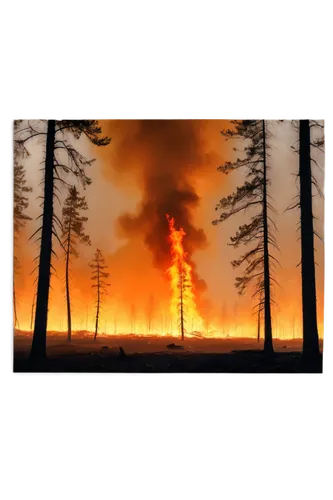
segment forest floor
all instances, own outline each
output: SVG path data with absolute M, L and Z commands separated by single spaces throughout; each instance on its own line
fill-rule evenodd
M 302 343 L 301 339 L 289 340 L 274 339 L 275 355 L 268 357 L 263 354 L 263 343 L 250 338 L 226 338 L 218 339 L 190 338 L 183 341 L 173 337 L 126 335 L 110 336 L 102 336 L 93 341 L 91 334 L 74 334 L 70 345 L 64 335 L 49 333 L 47 341 L 47 358 L 37 364 L 28 360 L 31 344 L 31 335 L 26 335 L 16 332 L 14 339 L 14 372 L 95 372 L 174 373 L 295 373 L 322 372 L 322 357 L 313 365 L 304 364 L 301 354 Z

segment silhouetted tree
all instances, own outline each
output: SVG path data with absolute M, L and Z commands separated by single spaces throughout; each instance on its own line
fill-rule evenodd
M 224 336 L 226 332 L 227 311 L 226 305 L 226 301 L 224 300 L 222 304 L 221 311 L 221 317 L 222 331 L 222 335 Z
M 33 325 L 34 313 L 35 307 L 36 293 L 34 292 L 33 296 L 33 300 L 31 310 L 31 314 L 30 329 L 31 333 L 33 330 Z
M 179 291 L 177 308 L 178 306 L 178 312 L 179 326 L 181 335 L 181 339 L 184 340 L 186 331 L 185 325 L 186 319 L 186 303 L 187 291 L 190 287 L 190 284 L 188 282 L 186 268 L 185 269 L 186 263 L 179 261 L 178 276 L 178 291 Z
M 271 254 L 269 248 L 272 246 L 277 247 L 276 241 L 271 229 L 276 226 L 268 212 L 275 211 L 269 201 L 268 187 L 269 183 L 268 173 L 269 169 L 268 161 L 269 157 L 267 141 L 272 135 L 268 132 L 265 120 L 232 120 L 233 129 L 223 130 L 222 135 L 227 139 L 245 140 L 246 144 L 242 150 L 244 154 L 243 158 L 238 158 L 232 162 L 228 161 L 217 169 L 226 174 L 241 169 L 245 169 L 245 180 L 243 185 L 237 188 L 235 192 L 225 198 L 221 199 L 215 210 L 222 210 L 220 218 L 213 221 L 213 225 L 219 223 L 240 212 L 245 212 L 250 209 L 257 209 L 256 213 L 250 218 L 250 222 L 239 227 L 234 237 L 230 237 L 232 247 L 237 248 L 242 245 L 254 244 L 254 247 L 249 250 L 239 259 L 232 262 L 232 267 L 237 268 L 246 263 L 244 275 L 236 278 L 236 287 L 242 295 L 249 284 L 254 285 L 255 291 L 254 296 L 258 296 L 258 303 L 256 307 L 263 307 L 264 315 L 264 351 L 269 354 L 273 352 L 271 310 L 271 283 L 274 279 L 271 274 L 271 260 L 277 260 Z M 262 293 L 262 300 L 259 299 Z
M 257 339 L 258 343 L 260 342 L 261 320 L 262 312 L 263 308 L 262 303 L 262 294 L 259 294 L 259 303 L 257 313 Z
M 234 333 L 236 334 L 238 331 L 238 324 L 239 320 L 238 311 L 238 305 L 237 301 L 235 301 L 233 306 L 234 324 Z
M 91 278 L 94 283 L 91 287 L 96 288 L 96 314 L 95 329 L 94 340 L 96 340 L 98 332 L 99 323 L 100 311 L 102 304 L 102 299 L 105 294 L 107 294 L 107 287 L 111 285 L 105 281 L 110 275 L 107 271 L 105 271 L 108 267 L 105 262 L 104 258 L 101 251 L 97 249 L 94 255 L 93 262 L 89 264 L 92 269 L 92 273 Z
M 85 168 L 91 166 L 94 160 L 88 160 L 69 142 L 70 138 L 77 140 L 83 135 L 92 143 L 97 146 L 107 146 L 111 140 L 107 137 L 101 137 L 101 129 L 96 120 L 65 120 L 61 121 L 47 120 L 45 129 L 45 121 L 40 120 L 32 125 L 29 121 L 25 124 L 21 123 L 15 131 L 14 141 L 17 152 L 23 156 L 29 155 L 26 145 L 30 140 L 37 137 L 45 142 L 45 156 L 43 184 L 44 189 L 43 202 L 42 224 L 33 236 L 41 232 L 40 241 L 40 251 L 38 269 L 38 275 L 36 309 L 33 339 L 30 357 L 32 359 L 43 359 L 46 355 L 46 339 L 49 293 L 51 270 L 51 257 L 54 252 L 52 245 L 53 235 L 62 244 L 56 230 L 56 224 L 61 225 L 54 211 L 53 201 L 57 195 L 55 191 L 60 188 L 55 185 L 56 181 L 67 184 L 63 175 L 70 174 L 79 179 L 84 186 L 90 183 L 90 179 L 86 174 Z
M 147 333 L 150 334 L 151 332 L 152 326 L 152 322 L 154 317 L 155 311 L 155 302 L 154 295 L 152 294 L 150 294 L 147 305 L 146 310 L 147 329 Z
M 299 135 L 298 147 L 293 148 L 299 153 L 299 169 L 298 173 L 299 185 L 299 198 L 296 203 L 288 207 L 288 209 L 300 208 L 301 253 L 302 300 L 303 344 L 303 356 L 306 361 L 316 361 L 319 356 L 319 342 L 317 320 L 316 293 L 315 267 L 314 246 L 314 236 L 316 235 L 321 239 L 319 235 L 314 229 L 313 218 L 314 220 L 312 203 L 313 193 L 312 185 L 314 185 L 319 195 L 323 196 L 317 181 L 312 172 L 311 162 L 317 163 L 311 154 L 311 150 L 315 148 L 323 152 L 324 140 L 323 134 L 316 137 L 315 131 L 323 129 L 323 125 L 315 121 L 305 120 L 299 120 L 298 127 L 298 137 Z
M 132 304 L 134 303 L 130 304 L 130 311 L 131 325 L 131 329 L 132 333 L 136 333 L 136 308 L 134 304 Z
M 260 334 L 261 318 L 261 312 L 259 308 L 258 307 L 257 316 L 257 340 L 259 344 L 260 341 Z
M 292 338 L 295 339 L 295 315 L 293 315 L 292 320 Z
M 13 214 L 14 230 L 14 253 L 17 246 L 17 242 L 19 234 L 26 224 L 31 218 L 25 213 L 29 205 L 28 197 L 24 195 L 31 192 L 32 188 L 26 185 L 25 171 L 23 165 L 19 164 L 18 159 L 17 148 L 14 143 L 14 210 Z M 21 266 L 18 257 L 14 254 L 13 273 L 13 298 L 14 320 L 14 326 L 18 326 L 17 308 L 16 293 L 15 280 Z M 14 122 L 14 131 L 16 131 L 20 122 Z
M 24 227 L 27 221 L 32 219 L 26 214 L 26 210 L 29 205 L 29 201 L 25 194 L 32 191 L 31 187 L 26 186 L 25 171 L 23 165 L 18 164 L 17 158 L 14 158 L 14 239 Z
M 313 213 L 312 210 L 312 185 L 310 125 L 309 120 L 300 120 L 299 127 L 299 172 L 300 194 L 301 230 L 301 263 L 302 285 L 303 337 L 303 353 L 308 358 L 319 355 L 319 346 L 317 322 L 315 273 L 314 244 Z
M 181 335 L 181 339 L 184 340 L 185 329 L 184 322 L 184 299 L 183 301 L 184 293 L 184 283 L 183 276 L 184 275 L 180 274 L 179 291 L 179 305 L 178 303 L 179 311 L 179 316 Z
M 89 316 L 88 305 L 86 305 L 86 316 L 85 329 L 86 333 L 88 330 L 88 318 Z
M 89 236 L 85 234 L 84 227 L 88 219 L 80 214 L 81 211 L 86 211 L 88 207 L 85 197 L 79 196 L 79 193 L 75 186 L 71 186 L 62 210 L 62 242 L 65 250 L 66 268 L 65 276 L 66 290 L 67 317 L 68 331 L 67 341 L 71 342 L 71 312 L 70 289 L 70 269 L 71 257 L 77 258 L 79 255 L 77 249 L 77 244 L 80 243 L 88 245 L 91 244 Z
M 211 326 L 212 312 L 212 308 L 211 304 L 208 300 L 204 302 L 203 301 L 201 306 L 203 310 L 203 315 L 204 319 L 203 326 L 205 330 L 207 335 L 209 335 L 210 330 Z

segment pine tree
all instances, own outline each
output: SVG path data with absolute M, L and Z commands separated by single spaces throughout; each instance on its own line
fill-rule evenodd
M 92 269 L 91 280 L 95 283 L 91 286 L 96 289 L 96 314 L 95 329 L 94 340 L 96 340 L 98 332 L 99 323 L 100 315 L 100 311 L 102 304 L 102 299 L 107 293 L 107 287 L 111 285 L 105 281 L 110 275 L 107 271 L 105 271 L 108 267 L 105 262 L 104 258 L 101 251 L 97 249 L 94 255 L 93 262 L 89 264 Z
M 215 210 L 222 210 L 220 218 L 212 222 L 217 224 L 238 213 L 244 213 L 251 209 L 256 209 L 256 213 L 251 217 L 249 222 L 240 226 L 234 237 L 230 237 L 231 245 L 236 249 L 241 245 L 255 245 L 239 259 L 232 261 L 232 267 L 237 268 L 246 265 L 244 273 L 241 277 L 237 277 L 235 285 L 239 293 L 243 294 L 249 285 L 253 285 L 255 289 L 253 297 L 257 297 L 258 302 L 256 306 L 259 310 L 263 309 L 264 317 L 264 352 L 268 354 L 273 353 L 271 309 L 271 284 L 274 279 L 271 268 L 273 261 L 277 261 L 270 251 L 270 247 L 278 247 L 273 232 L 275 224 L 271 217 L 269 212 L 275 212 L 269 200 L 268 187 L 270 183 L 268 176 L 269 164 L 268 141 L 271 137 L 265 120 L 232 120 L 233 128 L 222 132 L 226 140 L 233 139 L 239 141 L 245 141 L 242 158 L 237 158 L 234 162 L 229 161 L 217 168 L 225 175 L 239 169 L 244 169 L 245 180 L 243 185 L 237 188 L 235 192 L 220 200 Z
M 34 292 L 32 305 L 31 309 L 31 313 L 30 328 L 30 332 L 34 331 L 33 330 L 33 322 L 35 307 L 36 293 Z
M 28 197 L 24 195 L 31 192 L 33 188 L 26 186 L 27 182 L 25 176 L 25 171 L 23 165 L 19 164 L 17 150 L 14 143 L 14 210 L 13 214 L 14 228 L 14 253 L 17 246 L 19 234 L 31 218 L 26 213 L 29 203 Z M 21 266 L 18 257 L 14 254 L 13 273 L 13 298 L 14 320 L 14 326 L 18 326 L 17 306 L 16 293 L 15 280 Z M 18 125 L 15 121 L 14 126 L 14 131 Z
M 315 133 L 317 131 L 323 129 L 323 125 L 315 121 L 305 120 L 300 120 L 298 124 L 298 132 L 299 140 L 298 148 L 293 147 L 299 155 L 299 169 L 298 173 L 299 185 L 299 198 L 296 203 L 288 207 L 288 209 L 300 208 L 301 254 L 302 299 L 303 344 L 303 357 L 306 362 L 316 362 L 320 356 L 317 320 L 316 287 L 314 245 L 314 236 L 316 235 L 321 239 L 319 235 L 314 229 L 313 218 L 313 192 L 312 185 L 316 188 L 318 194 L 323 198 L 323 194 L 313 173 L 311 164 L 312 162 L 319 166 L 311 154 L 311 150 L 315 148 L 324 153 L 323 147 L 324 145 L 324 137 Z
M 188 292 L 191 289 L 188 278 L 187 265 L 184 261 L 179 261 L 178 266 L 179 266 L 178 271 L 178 302 L 177 306 L 178 310 L 178 318 L 181 337 L 181 340 L 184 340 L 186 331 L 186 325 L 187 309 L 186 304 Z
M 257 338 L 258 344 L 260 341 L 260 335 L 261 319 L 261 312 L 260 308 L 258 308 L 257 315 Z
M 40 120 L 32 124 L 28 121 L 19 123 L 15 128 L 14 142 L 17 153 L 23 157 L 29 155 L 26 144 L 37 137 L 45 143 L 45 161 L 43 171 L 43 186 L 44 190 L 43 201 L 42 224 L 34 234 L 34 236 L 40 233 L 40 249 L 38 269 L 37 296 L 34 331 L 30 359 L 40 360 L 46 357 L 46 340 L 49 294 L 51 271 L 51 256 L 55 253 L 53 247 L 53 238 L 57 239 L 62 246 L 56 227 L 57 223 L 61 228 L 60 222 L 54 211 L 54 198 L 58 198 L 56 191 L 59 187 L 55 183 L 67 184 L 64 178 L 66 174 L 71 175 L 81 181 L 84 187 L 91 182 L 86 173 L 86 168 L 91 166 L 94 160 L 89 160 L 79 152 L 69 139 L 76 141 L 83 136 L 96 146 L 107 146 L 111 140 L 107 137 L 101 137 L 101 129 L 96 120 L 65 120 L 61 121 L 47 120 L 45 129 L 45 121 Z
M 14 238 L 23 229 L 26 224 L 26 222 L 32 219 L 26 214 L 26 210 L 29 205 L 29 201 L 25 194 L 32 191 L 31 187 L 26 186 L 25 171 L 23 166 L 18 163 L 16 159 L 14 159 Z
M 76 258 L 79 256 L 77 249 L 77 244 L 79 243 L 89 245 L 91 244 L 89 236 L 85 234 L 84 227 L 88 219 L 80 214 L 81 211 L 86 211 L 88 207 L 85 197 L 80 197 L 78 191 L 75 186 L 71 186 L 62 210 L 62 243 L 65 250 L 66 268 L 65 278 L 66 288 L 67 319 L 68 327 L 68 334 L 67 339 L 70 343 L 72 331 L 71 324 L 71 312 L 70 289 L 70 271 L 71 257 Z

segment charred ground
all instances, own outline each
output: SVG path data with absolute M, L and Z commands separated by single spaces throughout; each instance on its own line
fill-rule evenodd
M 114 336 L 103 336 L 94 341 L 92 335 L 87 332 L 81 332 L 73 335 L 72 344 L 67 344 L 65 335 L 57 334 L 48 334 L 47 358 L 39 363 L 32 363 L 28 358 L 31 345 L 31 336 L 17 333 L 14 337 L 14 372 L 68 372 L 75 373 L 88 372 L 93 373 L 108 372 L 155 373 L 292 373 L 322 372 L 322 355 L 315 365 L 303 364 L 301 352 L 302 344 L 301 339 L 289 340 L 274 339 L 275 353 L 271 356 L 264 355 L 261 343 L 257 343 L 254 339 L 244 338 L 203 339 L 197 338 L 189 338 L 182 342 L 173 337 L 126 335 Z

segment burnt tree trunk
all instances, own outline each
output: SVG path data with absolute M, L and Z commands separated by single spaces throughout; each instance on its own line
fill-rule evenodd
M 260 341 L 260 308 L 258 311 L 257 326 L 257 340 L 259 344 Z
M 264 351 L 269 354 L 274 352 L 273 347 L 272 337 L 271 314 L 270 280 L 269 257 L 268 232 L 267 196 L 267 175 L 266 152 L 266 139 L 265 120 L 263 120 L 263 159 L 264 163 L 263 168 L 264 168 L 263 191 L 263 234 L 264 268 Z
M 97 303 L 96 318 L 95 329 L 94 340 L 96 340 L 98 331 L 99 319 L 100 301 L 100 282 L 99 273 L 99 269 L 98 267 L 97 274 L 98 272 L 97 289 Z
M 36 308 L 34 331 L 30 358 L 34 360 L 40 360 L 46 357 L 46 339 L 50 278 L 52 243 L 53 202 L 54 186 L 54 153 L 55 131 L 55 120 L 49 120 L 48 124 L 46 146 L 45 169 L 44 180 L 44 200 L 42 230 L 40 250 Z
M 70 242 L 71 222 L 70 222 L 68 234 L 68 242 L 66 252 L 66 278 L 65 276 L 66 282 L 66 294 L 67 314 L 67 318 L 68 330 L 67 341 L 71 343 L 71 309 L 70 298 L 69 277 L 69 269 L 70 247 Z
M 299 125 L 299 167 L 300 189 L 301 239 L 301 265 L 302 287 L 302 307 L 303 329 L 303 354 L 305 358 L 312 359 L 319 356 L 319 346 L 317 322 L 315 273 L 314 246 L 313 213 L 312 212 L 312 189 L 310 127 L 309 120 L 300 120 Z
M 293 339 L 295 339 L 295 320 L 293 320 L 293 328 L 292 326 Z
M 88 306 L 86 306 L 86 329 L 84 330 L 88 331 Z
M 35 291 L 34 294 L 31 310 L 31 315 L 30 328 L 31 333 L 33 329 L 34 312 L 35 306 Z
M 13 323 L 14 329 L 17 324 L 18 326 L 17 316 L 16 301 L 16 297 L 15 278 L 15 271 L 14 267 L 16 267 L 13 265 L 11 280 L 11 290 L 13 306 Z
M 184 308 L 183 301 L 183 290 L 184 286 L 183 277 L 183 269 L 180 269 L 180 322 L 181 336 L 181 340 L 184 340 L 184 313 L 183 306 Z

